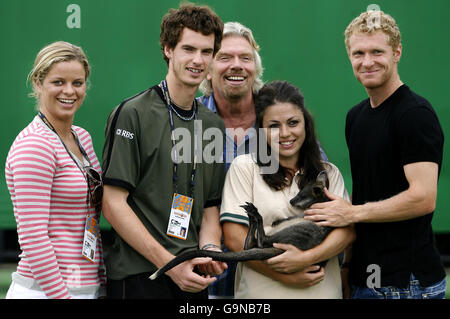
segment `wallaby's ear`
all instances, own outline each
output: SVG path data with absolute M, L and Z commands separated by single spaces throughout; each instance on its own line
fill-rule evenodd
M 313 186 L 311 192 L 312 196 L 315 198 L 319 198 L 323 195 L 324 191 L 322 186 Z
M 322 185 L 327 188 L 329 187 L 329 183 L 327 171 L 323 170 L 318 175 L 316 179 L 316 181 Z

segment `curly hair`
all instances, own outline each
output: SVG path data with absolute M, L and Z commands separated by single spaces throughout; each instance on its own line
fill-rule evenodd
M 191 3 L 184 3 L 177 9 L 170 9 L 167 14 L 163 18 L 161 23 L 160 46 L 163 57 L 168 65 L 169 60 L 164 53 L 164 47 L 167 46 L 171 49 L 175 48 L 180 39 L 182 32 L 185 27 L 190 29 L 196 32 L 200 32 L 204 35 L 214 34 L 215 38 L 213 55 L 220 49 L 223 30 L 223 21 L 207 6 L 197 6 Z
M 301 149 L 299 158 L 297 163 L 302 175 L 298 183 L 300 190 L 307 184 L 316 180 L 318 173 L 323 170 L 325 164 L 321 159 L 321 154 L 317 141 L 313 117 L 304 105 L 304 97 L 297 87 L 286 81 L 272 81 L 261 88 L 255 96 L 256 124 L 258 128 L 263 128 L 263 120 L 266 109 L 271 106 L 280 103 L 290 103 L 297 106 L 302 112 L 305 120 L 305 130 L 306 136 Z M 285 178 L 293 173 L 280 165 L 278 171 L 273 174 L 264 174 L 263 178 L 268 185 L 276 190 L 279 190 L 291 184 L 290 180 Z M 259 159 L 260 150 L 257 151 L 257 165 L 264 166 Z M 270 146 L 266 145 L 270 150 Z
M 349 41 L 351 36 L 356 33 L 364 33 L 371 34 L 379 30 L 380 30 L 388 36 L 388 43 L 394 50 L 397 49 L 401 42 L 401 34 L 398 26 L 395 21 L 393 17 L 381 11 L 370 10 L 372 11 L 363 12 L 350 23 L 347 27 L 345 31 L 345 44 L 348 51 L 350 46 Z

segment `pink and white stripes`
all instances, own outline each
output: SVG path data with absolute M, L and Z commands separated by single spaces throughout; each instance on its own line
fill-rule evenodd
M 21 250 L 20 260 L 16 272 L 22 276 L 35 279 L 41 288 L 49 298 L 70 298 L 69 288 L 80 288 L 105 284 L 106 279 L 104 269 L 101 239 L 97 241 L 97 251 L 95 263 L 91 263 L 83 258 L 81 253 L 83 242 L 84 228 L 87 214 L 95 212 L 87 206 L 87 184 L 83 175 L 67 152 L 57 136 L 37 117 L 17 136 L 8 154 L 5 170 L 6 181 L 12 200 Z M 100 172 L 99 162 L 95 154 L 89 133 L 80 127 L 73 127 L 94 168 Z

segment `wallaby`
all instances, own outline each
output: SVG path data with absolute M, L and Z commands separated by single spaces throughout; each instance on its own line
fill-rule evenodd
M 235 252 L 219 252 L 207 250 L 197 250 L 184 252 L 159 269 L 150 276 L 150 279 L 154 280 L 167 271 L 181 263 L 187 260 L 199 257 L 210 257 L 214 260 L 226 262 L 233 261 L 265 260 L 283 253 L 285 251 L 273 247 L 273 243 L 280 243 L 291 244 L 302 250 L 307 250 L 312 248 L 321 243 L 333 228 L 319 226 L 313 222 L 306 220 L 301 216 L 295 216 L 284 219 L 274 221 L 272 225 L 273 227 L 269 235 L 265 234 L 262 218 L 257 209 L 252 203 L 246 202 L 246 205 L 241 205 L 247 212 L 249 219 L 249 229 L 245 242 L 243 251 Z M 304 210 L 315 203 L 329 201 L 328 197 L 324 193 L 323 188 L 329 186 L 328 177 L 326 171 L 322 171 L 317 176 L 316 181 L 305 186 L 289 203 L 293 206 Z M 327 260 L 318 265 L 325 266 Z

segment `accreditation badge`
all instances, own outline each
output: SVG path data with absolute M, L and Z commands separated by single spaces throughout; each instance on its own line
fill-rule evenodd
M 86 222 L 84 234 L 84 240 L 82 252 L 82 256 L 93 264 L 95 261 L 95 257 L 97 245 L 97 240 L 99 233 L 99 227 L 97 219 L 95 214 L 89 214 L 86 219 Z
M 181 239 L 186 240 L 189 228 L 189 223 L 191 215 L 193 204 L 193 198 L 183 195 L 175 193 L 173 199 L 171 209 L 170 216 L 167 229 L 167 235 Z

